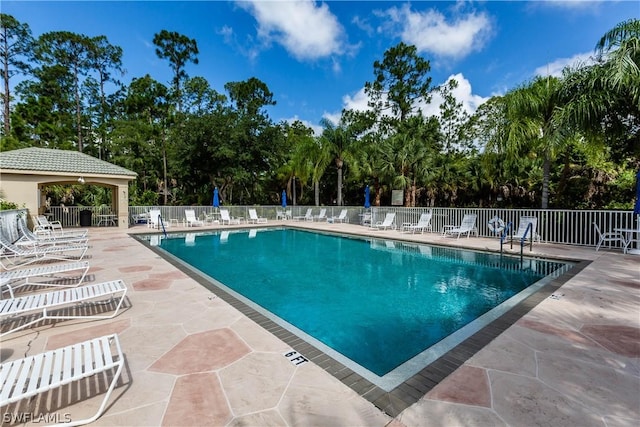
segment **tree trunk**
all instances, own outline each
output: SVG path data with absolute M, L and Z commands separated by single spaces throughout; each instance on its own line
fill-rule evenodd
M 163 178 L 164 186 L 163 190 L 164 200 L 164 205 L 167 205 L 168 197 L 168 193 L 167 195 L 168 190 L 167 175 L 167 161 L 166 150 L 165 146 L 164 137 L 163 138 L 163 147 L 162 151 L 163 155 Z
M 4 65 L 3 73 L 4 79 L 3 107 L 4 111 L 4 127 L 5 137 L 10 137 L 10 108 L 9 104 L 10 98 L 9 73 L 8 62 L 7 60 Z M 5 42 L 5 51 L 8 49 Z
M 373 205 L 379 207 L 381 202 L 381 191 L 380 182 L 377 176 L 374 179 L 374 186 L 375 194 L 374 201 Z
M 294 175 L 293 180 L 293 187 L 292 189 L 293 193 L 292 198 L 292 202 L 293 206 L 296 206 L 297 202 L 297 197 L 296 184 L 296 180 Z
M 342 166 L 338 166 L 337 177 L 337 204 L 338 206 L 342 206 L 342 171 Z
M 75 83 L 74 81 L 75 88 L 75 92 L 76 114 L 76 120 L 78 144 L 78 151 L 83 152 L 82 126 L 81 125 L 81 108 L 80 95 L 79 80 L 78 73 L 77 66 L 74 72 Z
M 550 167 L 551 162 L 548 154 L 545 154 L 543 165 L 543 180 L 542 185 L 541 208 L 543 209 L 548 209 L 549 191 Z
M 319 206 L 320 205 L 319 198 L 319 181 L 314 181 L 315 202 L 315 206 Z

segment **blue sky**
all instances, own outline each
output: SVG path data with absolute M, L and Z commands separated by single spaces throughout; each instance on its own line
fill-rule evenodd
M 275 121 L 298 119 L 317 129 L 321 118 L 337 119 L 343 108 L 365 108 L 364 83 L 373 79 L 373 61 L 382 59 L 384 51 L 402 41 L 416 46 L 423 57 L 430 61 L 433 84 L 440 85 L 453 76 L 460 82 L 456 95 L 470 113 L 492 95 L 500 95 L 538 75 L 559 74 L 564 65 L 588 60 L 598 39 L 607 31 L 624 20 L 640 17 L 640 3 L 636 1 L 448 1 L 284 1 L 280 0 L 232 1 L 24 1 L 3 0 L 1 11 L 29 25 L 35 37 L 50 31 L 69 31 L 90 36 L 106 35 L 110 43 L 124 48 L 125 83 L 149 73 L 155 79 L 168 85 L 171 77 L 168 61 L 157 58 L 152 40 L 154 35 L 164 29 L 178 32 L 196 40 L 199 48 L 199 65 L 189 64 L 186 70 L 190 77 L 204 76 L 214 89 L 224 93 L 224 83 L 255 77 L 265 82 L 273 93 L 277 105 L 268 109 L 269 116 Z M 431 113 L 436 113 L 438 99 L 433 100 Z

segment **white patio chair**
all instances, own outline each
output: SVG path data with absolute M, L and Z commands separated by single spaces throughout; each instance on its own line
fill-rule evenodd
M 37 246 L 29 247 L 24 247 L 10 243 L 0 234 L 0 265 L 7 270 L 11 270 L 15 268 L 44 260 L 74 260 L 78 261 L 83 258 L 89 247 L 85 244 L 74 244 Z
M 372 219 L 372 215 L 370 212 L 366 212 L 368 213 L 361 214 L 361 224 L 364 226 L 371 226 Z
M 460 226 L 449 225 L 445 225 L 443 229 L 443 236 L 451 236 L 456 235 L 458 239 L 461 234 L 467 234 L 467 238 L 469 238 L 471 232 L 477 232 L 475 225 L 477 217 L 477 214 L 465 214 L 462 221 Z
M 537 217 L 531 216 L 521 216 L 519 222 L 518 228 L 513 236 L 509 237 L 515 240 L 531 240 L 540 242 L 540 237 L 537 233 Z M 532 226 L 529 228 L 529 224 Z M 530 231 L 527 231 L 528 227 Z
M 161 211 L 158 209 L 152 209 L 149 211 L 147 224 L 148 228 L 158 228 L 160 227 L 161 215 Z
M 257 213 L 256 209 L 250 209 L 248 210 L 249 214 L 249 218 L 248 222 L 257 224 L 260 223 L 267 223 L 267 218 L 259 217 Z
M 65 236 L 63 235 L 59 236 L 50 233 L 42 234 L 43 233 L 35 234 L 27 227 L 24 217 L 17 220 L 18 231 L 21 237 L 14 243 L 18 245 L 34 246 L 74 244 L 82 244 L 86 245 L 88 241 L 88 237 L 84 236 Z
M 36 230 L 39 232 L 47 232 L 59 237 L 61 236 L 72 237 L 84 237 L 88 234 L 88 229 L 82 229 L 64 230 L 62 226 L 60 221 L 51 221 L 44 215 L 37 215 L 33 218 L 36 224 Z
M 419 230 L 423 234 L 425 230 L 432 231 L 431 221 L 432 217 L 432 212 L 431 211 L 424 213 L 422 213 L 417 223 L 415 224 L 403 224 L 402 231 L 414 233 Z
M 609 247 L 611 242 L 620 242 L 625 253 L 628 246 L 628 244 L 623 234 L 619 232 L 614 231 L 610 231 L 602 232 L 596 222 L 592 222 L 598 236 L 598 242 L 596 246 L 596 251 L 598 251 L 603 243 L 609 243 Z
M 109 384 L 101 404 L 95 414 L 89 418 L 73 421 L 64 425 L 71 426 L 87 424 L 96 420 L 102 415 L 111 394 L 119 380 L 124 364 L 124 358 L 117 334 L 108 335 L 16 360 L 7 362 L 0 365 L 0 407 L 21 401 L 62 387 L 71 383 L 95 376 L 100 376 L 99 381 L 93 381 L 81 390 L 96 390 L 95 383 Z
M 323 221 L 327 219 L 326 214 L 326 208 L 322 208 L 317 216 L 313 217 L 313 220 L 318 221 Z
M 188 227 L 197 226 L 203 226 L 204 222 L 198 219 L 197 218 L 195 214 L 195 210 L 191 209 L 187 209 L 186 211 L 185 209 L 185 220 Z
M 312 208 L 308 208 L 304 216 L 295 216 L 294 215 L 293 220 L 300 221 L 313 221 Z
M 26 269 L 5 271 L 0 272 L 0 297 L 6 287 L 12 299 L 14 296 L 14 290 L 26 286 L 68 287 L 75 287 L 80 285 L 83 281 L 89 269 L 89 261 L 78 262 L 62 264 L 50 264 Z M 78 271 L 79 277 L 67 276 L 59 276 L 62 274 Z M 39 278 L 48 280 L 46 282 L 38 281 L 33 281 Z
M 328 218 L 327 219 L 328 222 L 333 223 L 339 222 L 342 223 L 348 222 L 348 218 L 347 213 L 348 215 L 348 210 L 346 209 L 342 209 L 340 213 L 336 218 L 336 216 Z
M 25 328 L 46 319 L 108 319 L 117 315 L 127 292 L 127 288 L 122 279 L 108 282 L 82 286 L 70 289 L 63 289 L 49 292 L 4 299 L 0 300 L 0 320 L 5 321 L 10 318 L 14 318 L 31 315 L 22 322 L 16 320 L 16 325 L 12 327 L 12 323 L 8 321 L 10 330 L 0 332 L 0 337 Z M 75 315 L 73 311 L 63 310 L 52 313 L 52 310 L 76 305 L 97 304 L 106 304 L 118 299 L 116 307 L 111 315 L 92 315 L 90 310 L 81 310 Z M 106 297 L 110 297 L 107 302 L 93 301 Z
M 376 228 L 380 230 L 392 229 L 396 229 L 395 223 L 395 219 L 396 213 L 387 213 L 383 221 L 381 222 L 377 222 L 375 225 Z
M 220 209 L 220 217 L 221 215 L 220 223 L 224 225 L 224 224 L 229 225 L 236 224 L 240 224 L 240 219 L 238 218 L 231 217 L 229 211 L 226 209 Z

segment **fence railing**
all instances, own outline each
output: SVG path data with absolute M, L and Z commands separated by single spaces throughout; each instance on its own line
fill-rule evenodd
M 63 227 L 80 227 L 81 223 L 80 219 L 82 211 L 87 211 L 91 212 L 91 222 L 90 226 L 98 226 L 101 220 L 100 215 L 113 215 L 117 214 L 111 207 L 107 206 L 93 207 L 95 206 L 63 206 L 52 206 L 47 213 L 48 219 L 51 220 L 60 221 Z M 108 225 L 116 225 L 115 221 Z
M 611 231 L 615 228 L 635 228 L 637 224 L 632 211 L 592 210 L 561 210 L 527 209 L 464 208 L 445 208 L 433 207 L 432 226 L 433 232 L 440 233 L 445 225 L 460 225 L 465 214 L 474 212 L 477 216 L 476 226 L 479 237 L 497 237 L 488 226 L 489 220 L 496 216 L 500 218 L 506 223 L 512 222 L 514 231 L 518 229 L 519 219 L 524 216 L 534 216 L 538 218 L 536 232 L 540 237 L 542 242 L 577 245 L 595 246 L 600 238 L 593 225 L 594 221 L 603 230 Z M 403 208 L 385 207 L 383 208 L 372 208 L 372 223 L 379 221 L 389 212 L 396 212 L 396 224 L 399 228 L 404 223 L 416 223 L 421 214 L 430 208 Z
M 476 227 L 478 235 L 482 237 L 497 237 L 488 226 L 489 220 L 497 216 L 507 223 L 512 221 L 514 230 L 518 230 L 519 218 L 525 216 L 537 216 L 537 232 L 542 242 L 572 245 L 595 246 L 600 238 L 593 225 L 594 221 L 603 232 L 611 231 L 615 228 L 638 228 L 637 220 L 631 211 L 604 210 L 520 209 L 418 207 L 414 208 L 394 207 L 373 207 L 368 209 L 358 206 L 328 206 L 322 208 L 326 209 L 326 217 L 337 217 L 342 209 L 347 209 L 348 222 L 352 224 L 361 224 L 365 213 L 371 214 L 371 224 L 381 221 L 388 212 L 396 212 L 395 223 L 398 229 L 405 223 L 417 223 L 421 214 L 432 210 L 432 231 L 439 234 L 445 225 L 460 225 L 463 217 L 467 213 L 475 213 L 477 217 Z M 165 222 L 175 222 L 182 223 L 186 209 L 193 209 L 199 219 L 204 219 L 219 209 L 210 206 L 129 206 L 130 225 L 135 225 L 134 217 L 148 213 L 151 208 L 159 209 Z M 100 221 L 98 216 L 112 214 L 110 207 L 51 207 L 49 213 L 50 219 L 60 221 L 64 227 L 80 227 L 80 211 L 90 210 L 92 214 L 91 225 L 96 227 Z M 276 221 L 277 213 L 284 209 L 280 206 L 225 206 L 233 217 L 248 218 L 248 208 L 256 209 L 258 216 Z M 319 213 L 320 208 L 313 206 L 287 206 L 293 216 L 303 216 L 308 208 L 312 208 L 314 216 Z

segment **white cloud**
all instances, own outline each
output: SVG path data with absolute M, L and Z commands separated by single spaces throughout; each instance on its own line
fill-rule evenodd
M 352 20 L 351 22 L 357 27 L 363 31 L 370 37 L 374 36 L 375 31 L 373 27 L 366 18 L 362 18 L 359 16 L 355 16 Z
M 314 124 L 306 120 L 300 119 L 296 114 L 295 116 L 291 118 L 283 119 L 283 121 L 288 122 L 286 123 L 292 124 L 297 121 L 301 122 L 303 125 L 312 129 L 315 135 L 319 135 L 321 134 L 323 129 L 322 126 L 318 125 L 319 124 Z
M 488 97 L 482 97 L 473 93 L 471 84 L 461 72 L 448 77 L 446 81 L 454 79 L 458 82 L 458 86 L 452 92 L 457 101 L 462 104 L 462 108 L 470 115 L 474 114 L 478 107 L 488 100 Z M 343 96 L 343 109 L 359 111 L 365 111 L 370 110 L 368 103 L 368 98 L 363 88 L 352 95 L 347 95 Z M 423 104 L 419 105 L 426 117 L 433 116 L 437 116 L 440 114 L 439 107 L 443 100 L 442 96 L 434 92 L 430 104 Z M 336 124 L 340 121 L 341 111 L 332 113 L 326 112 L 322 116 Z
M 362 88 L 352 96 L 353 95 L 347 95 L 343 96 L 343 109 L 358 111 L 366 111 L 370 110 L 368 103 L 369 99 L 365 92 L 364 88 Z
M 568 58 L 559 58 L 552 62 L 539 67 L 534 71 L 534 75 L 539 76 L 548 76 L 561 77 L 563 68 L 570 66 L 573 68 L 580 66 L 590 65 L 594 63 L 593 52 L 589 52 L 585 53 L 580 53 Z
M 466 79 L 462 73 L 459 73 L 449 76 L 444 84 L 453 79 L 457 80 L 458 85 L 452 92 L 457 102 L 462 104 L 463 110 L 470 115 L 474 114 L 478 107 L 488 100 L 489 98 L 473 94 L 471 83 Z M 425 116 L 439 116 L 440 112 L 439 107 L 443 103 L 444 99 L 439 93 L 435 92 L 432 97 L 431 104 L 421 105 L 422 110 Z
M 315 1 L 308 0 L 273 2 L 256 0 L 250 1 L 238 1 L 238 5 L 248 11 L 258 22 L 257 34 L 259 38 L 265 45 L 269 45 L 273 42 L 280 44 L 298 60 L 312 60 L 342 54 L 345 50 L 345 34 L 344 29 L 325 3 L 317 5 Z
M 484 13 L 459 13 L 450 21 L 439 11 L 432 9 L 421 12 L 413 11 L 408 3 L 399 8 L 393 7 L 378 15 L 388 20 L 379 31 L 390 31 L 408 44 L 415 45 L 419 52 L 428 52 L 441 57 L 456 59 L 463 58 L 472 52 L 481 50 L 492 34 L 493 30 L 491 19 Z

